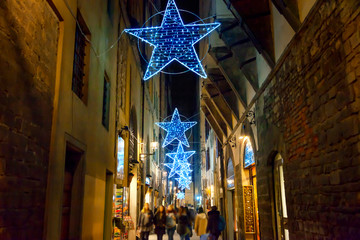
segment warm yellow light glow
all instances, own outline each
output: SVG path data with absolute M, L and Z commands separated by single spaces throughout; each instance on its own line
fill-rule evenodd
M 150 145 L 153 152 L 158 149 L 158 147 L 159 143 L 157 142 L 151 142 L 151 144 Z

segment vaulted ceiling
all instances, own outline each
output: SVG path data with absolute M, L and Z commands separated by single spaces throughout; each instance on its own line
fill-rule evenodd
M 216 20 L 222 24 L 218 30 L 218 34 L 221 44 L 214 44 L 210 49 L 209 53 L 216 65 L 207 69 L 208 77 L 204 82 L 202 88 L 202 97 L 201 106 L 206 118 L 212 126 L 220 141 L 227 137 L 233 130 L 240 118 L 247 108 L 251 100 L 259 89 L 258 62 L 257 58 L 262 57 L 270 69 L 275 66 L 274 42 L 271 6 L 274 5 L 279 12 L 283 15 L 290 25 L 296 32 L 299 28 L 300 24 L 296 0 L 217 0 L 217 4 L 223 5 L 228 14 L 218 16 Z

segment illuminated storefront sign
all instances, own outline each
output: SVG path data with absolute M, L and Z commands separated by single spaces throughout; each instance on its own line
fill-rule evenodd
M 117 158 L 117 179 L 122 180 L 123 180 L 124 176 L 124 153 L 125 143 L 123 138 L 119 136 L 118 137 L 118 141 Z

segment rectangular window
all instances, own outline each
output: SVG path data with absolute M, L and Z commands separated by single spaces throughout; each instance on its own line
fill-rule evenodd
M 210 168 L 210 153 L 208 148 L 206 151 L 206 170 L 207 172 Z
M 112 23 L 114 12 L 114 4 L 113 0 L 107 0 L 107 13 L 110 20 Z
M 211 129 L 210 125 L 206 119 L 205 121 L 205 143 L 207 141 L 210 133 L 210 129 Z
M 105 72 L 104 80 L 103 93 L 103 100 L 102 119 L 102 123 L 104 127 L 108 130 L 109 130 L 109 119 L 110 101 L 110 82 Z
M 88 71 L 89 59 L 90 44 L 87 39 L 90 39 L 90 33 L 79 11 L 78 10 L 77 19 L 78 24 L 76 24 L 75 39 L 74 57 L 73 68 L 72 86 L 72 90 L 85 104 L 87 101 L 87 75 Z

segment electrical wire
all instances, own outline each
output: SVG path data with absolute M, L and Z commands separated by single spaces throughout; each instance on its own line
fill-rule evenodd
M 67 0 L 63 0 L 63 1 L 65 4 L 70 13 L 75 20 L 78 27 L 80 31 L 80 32 L 86 40 L 90 45 L 90 47 L 93 51 L 96 57 L 99 58 L 107 53 L 118 43 L 124 32 L 124 29 L 121 33 L 116 41 L 108 48 L 103 52 L 99 54 L 97 52 L 93 45 L 93 44 L 86 34 L 84 33 L 78 20 L 76 16 L 72 10 Z
M 149 0 L 152 5 L 157 12 L 159 12 L 159 11 L 156 7 L 152 0 Z
M 103 52 L 102 53 L 98 53 L 94 47 L 93 44 L 86 34 L 84 33 L 78 20 L 76 16 L 72 10 L 67 0 L 63 0 L 67 8 L 74 19 L 80 31 L 80 32 L 86 40 L 86 41 L 90 43 L 90 47 L 93 51 L 96 57 L 99 58 L 104 55 L 108 53 L 109 51 L 113 49 L 120 40 L 124 32 L 124 29 L 121 33 L 115 42 L 108 48 Z M 197 21 L 190 23 L 192 24 L 198 22 L 199 22 L 212 18 L 219 16 L 221 15 L 213 15 L 213 16 L 205 18 L 206 19 L 200 19 Z M 149 0 L 151 4 L 158 13 L 159 13 L 159 11 L 152 0 Z

